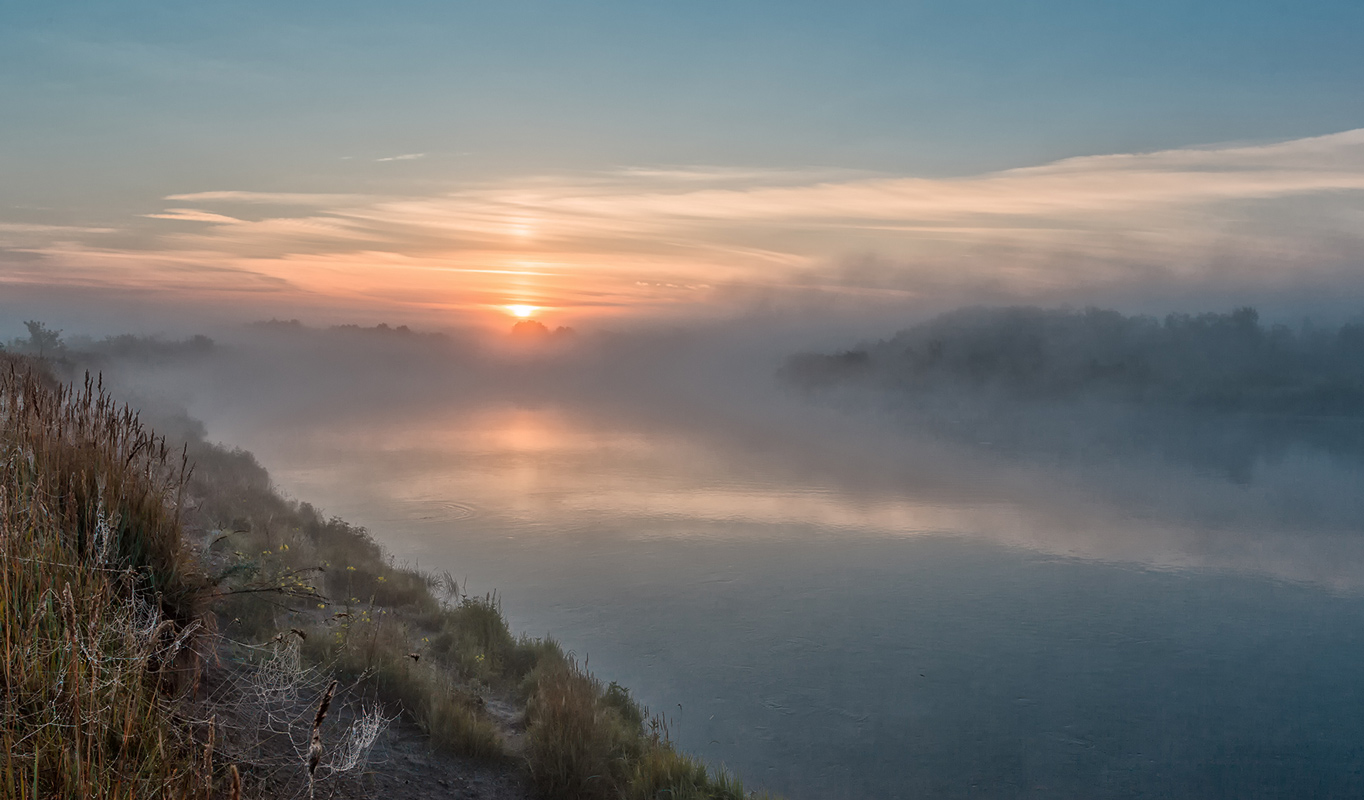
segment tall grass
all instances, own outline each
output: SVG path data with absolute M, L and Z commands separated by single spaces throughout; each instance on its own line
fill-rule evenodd
M 476 758 L 495 760 L 505 755 L 502 739 L 495 724 L 486 714 L 476 686 L 460 679 L 459 675 L 429 656 L 422 645 L 428 637 L 401 614 L 367 604 L 363 609 L 355 605 L 325 623 L 308 638 L 305 650 L 308 660 L 344 677 L 364 681 L 384 700 L 398 705 L 425 731 L 436 748 Z
M 613 682 L 605 686 L 570 656 L 547 654 L 538 668 L 528 708 L 529 732 L 528 762 L 535 787 L 542 797 L 566 800 L 744 800 L 749 797 L 740 781 L 722 770 L 712 770 L 697 759 L 678 752 L 669 740 L 666 721 L 660 716 L 652 716 L 630 696 L 627 690 Z
M 3 683 L 0 687 L 0 747 L 6 752 L 0 787 L 1 798 L 124 798 L 208 796 L 212 754 L 194 743 L 176 695 L 192 687 L 198 665 L 193 650 L 203 586 L 181 538 L 178 515 L 184 469 L 126 408 L 118 408 L 107 394 L 87 380 L 79 391 L 58 386 L 25 359 L 2 355 L 0 379 L 0 625 L 3 629 Z

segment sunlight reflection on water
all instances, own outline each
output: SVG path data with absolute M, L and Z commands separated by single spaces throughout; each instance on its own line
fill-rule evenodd
M 325 428 L 296 430 L 257 445 L 300 497 L 329 498 L 332 511 L 385 524 L 404 522 L 421 527 L 476 519 L 516 530 L 568 528 L 594 520 L 639 520 L 629 537 L 716 535 L 712 523 L 749 523 L 745 535 L 783 536 L 783 525 L 810 526 L 840 536 L 903 536 L 954 533 L 1053 555 L 1140 564 L 1147 567 L 1232 569 L 1352 591 L 1364 586 L 1364 539 L 1349 531 L 1318 531 L 1306 540 L 1298 530 L 1250 530 L 1133 513 L 1051 485 L 1029 497 L 991 496 L 991 485 L 919 486 L 909 481 L 869 489 L 838 475 L 794 473 L 776 457 L 775 464 L 723 449 L 714 439 L 695 439 L 673 433 L 621 430 L 557 408 L 493 408 L 424 420 L 368 421 L 362 434 Z M 660 520 L 705 522 L 704 526 L 657 525 Z M 401 542 L 403 530 L 384 530 L 381 535 Z

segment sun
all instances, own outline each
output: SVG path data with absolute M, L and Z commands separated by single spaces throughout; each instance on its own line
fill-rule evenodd
M 537 306 L 521 304 L 504 305 L 504 308 L 514 316 L 521 319 L 526 319 L 532 316 L 536 311 L 541 310 Z

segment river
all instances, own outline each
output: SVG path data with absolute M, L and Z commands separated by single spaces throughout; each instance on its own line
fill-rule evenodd
M 1023 463 L 979 443 L 958 447 L 848 422 L 801 426 L 777 413 L 715 423 L 671 409 L 632 413 L 543 399 L 503 398 L 453 404 L 359 404 L 331 414 L 219 415 L 202 408 L 212 434 L 254 451 L 285 492 L 370 529 L 399 561 L 462 579 L 473 593 L 496 591 L 515 631 L 556 637 L 605 680 L 619 681 L 666 721 L 680 747 L 793 800 L 932 797 L 1345 797 L 1364 793 L 1364 558 L 1355 500 L 1326 513 L 1313 492 L 1350 495 L 1360 472 L 1310 448 L 1256 461 L 1248 477 L 1155 460 Z

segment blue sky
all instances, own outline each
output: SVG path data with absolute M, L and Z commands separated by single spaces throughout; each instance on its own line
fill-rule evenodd
M 436 197 L 493 182 L 660 167 L 713 167 L 799 173 L 943 178 L 973 176 L 1080 156 L 1158 151 L 1188 146 L 1290 140 L 1364 128 L 1364 2 L 935 2 L 931 3 L 693 2 L 293 2 L 168 3 L 105 2 L 0 3 L 0 223 L 101 229 L 101 248 L 167 250 L 163 224 L 142 215 L 163 213 L 167 196 L 226 191 Z M 27 240 L 7 243 L 13 253 L 38 248 Z M 849 241 L 847 254 L 869 249 Z

